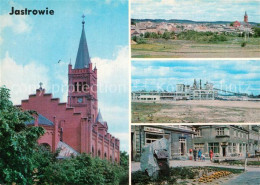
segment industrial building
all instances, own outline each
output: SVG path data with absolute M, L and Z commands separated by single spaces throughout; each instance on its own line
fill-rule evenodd
M 183 84 L 177 84 L 176 87 L 176 91 L 174 92 L 170 92 L 162 91 L 164 92 L 154 91 L 139 91 L 133 92 L 131 93 L 132 101 L 149 101 L 170 100 L 213 100 L 217 98 L 218 96 L 218 90 L 214 89 L 212 83 L 206 82 L 203 86 L 201 79 L 199 83 L 194 79 L 194 82 L 192 86 Z

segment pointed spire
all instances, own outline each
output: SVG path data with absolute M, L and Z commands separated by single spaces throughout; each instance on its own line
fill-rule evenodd
M 245 16 L 247 16 L 247 12 L 245 10 Z
M 104 123 L 101 113 L 99 108 L 99 110 L 98 115 L 96 119 L 96 122 L 98 122 L 103 124 Z
M 75 64 L 74 69 L 81 69 L 86 67 L 86 66 L 88 67 L 90 63 L 90 59 L 88 49 L 88 47 L 85 34 L 84 26 L 85 22 L 84 20 L 85 16 L 83 14 L 82 19 L 83 17 L 82 26 L 82 30 L 79 46 L 77 54 L 77 56 Z

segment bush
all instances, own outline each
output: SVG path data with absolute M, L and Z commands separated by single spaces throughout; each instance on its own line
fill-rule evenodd
M 253 27 L 252 29 L 254 32 L 254 36 L 256 37 L 260 37 L 260 27 Z
M 137 36 L 133 36 L 132 39 L 133 41 L 137 42 Z
M 171 172 L 170 173 L 176 177 L 178 177 L 182 179 L 194 179 L 196 175 L 196 174 L 191 168 L 185 167 L 182 167 L 178 168 L 171 168 Z
M 144 37 L 145 38 L 150 38 L 151 33 L 149 32 L 145 32 Z
M 246 42 L 242 42 L 241 45 L 241 47 L 245 47 L 246 46 Z
M 170 39 L 170 32 L 165 31 L 162 36 L 162 38 L 164 38 L 166 40 Z
M 216 33 L 210 32 L 198 32 L 191 30 L 185 32 L 181 32 L 178 36 L 179 39 L 190 40 L 202 42 L 215 43 L 221 41 L 221 42 L 226 41 L 228 40 L 225 34 L 220 34 L 220 35 Z
M 159 177 L 157 179 L 153 179 L 153 178 L 148 176 L 145 172 L 139 171 L 133 172 L 132 175 L 132 184 L 147 184 L 154 183 L 159 184 L 163 182 L 165 184 L 172 184 L 176 183 L 177 179 L 194 179 L 197 174 L 198 176 L 198 171 L 194 171 L 193 168 L 187 167 L 177 167 L 173 168 L 170 168 L 170 176 L 164 176 L 159 173 Z
M 37 174 L 38 179 L 40 180 L 39 183 L 44 184 L 94 184 L 92 185 L 99 184 L 120 184 L 123 180 L 124 184 L 126 179 L 126 173 L 128 176 L 128 169 L 127 171 L 122 167 L 120 166 L 101 159 L 97 157 L 93 158 L 87 154 L 82 154 L 79 156 L 70 158 L 57 161 L 41 168 L 44 169 Z
M 150 38 L 156 38 L 154 39 L 160 38 L 160 35 L 156 33 L 152 32 L 150 36 Z
M 136 183 L 143 184 L 149 184 L 151 182 L 151 178 L 145 173 L 141 171 L 135 171 L 137 172 L 133 172 L 132 175 L 131 180 L 133 185 L 134 184 L 138 184 Z

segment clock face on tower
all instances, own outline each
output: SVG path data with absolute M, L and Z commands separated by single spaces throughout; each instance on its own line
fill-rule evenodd
M 83 98 L 78 98 L 77 101 L 78 103 L 82 103 L 83 102 Z

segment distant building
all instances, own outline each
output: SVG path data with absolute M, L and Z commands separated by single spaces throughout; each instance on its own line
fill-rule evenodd
M 246 11 L 244 17 L 244 22 L 247 23 L 248 23 L 248 16 Z
M 192 130 L 192 126 L 170 125 L 165 126 L 161 125 L 152 125 L 142 126 L 132 125 L 131 128 L 131 160 L 134 161 L 139 161 L 142 149 L 145 145 L 153 142 L 159 139 L 164 138 L 168 139 L 170 143 L 170 149 L 169 147 L 170 155 L 170 159 L 174 159 L 178 158 L 179 159 L 183 157 L 186 159 L 187 158 L 187 154 L 189 151 L 189 149 L 193 148 L 192 137 L 192 136 L 195 132 Z
M 236 21 L 232 24 L 234 25 L 232 26 L 237 28 L 241 26 L 241 23 L 238 21 Z

